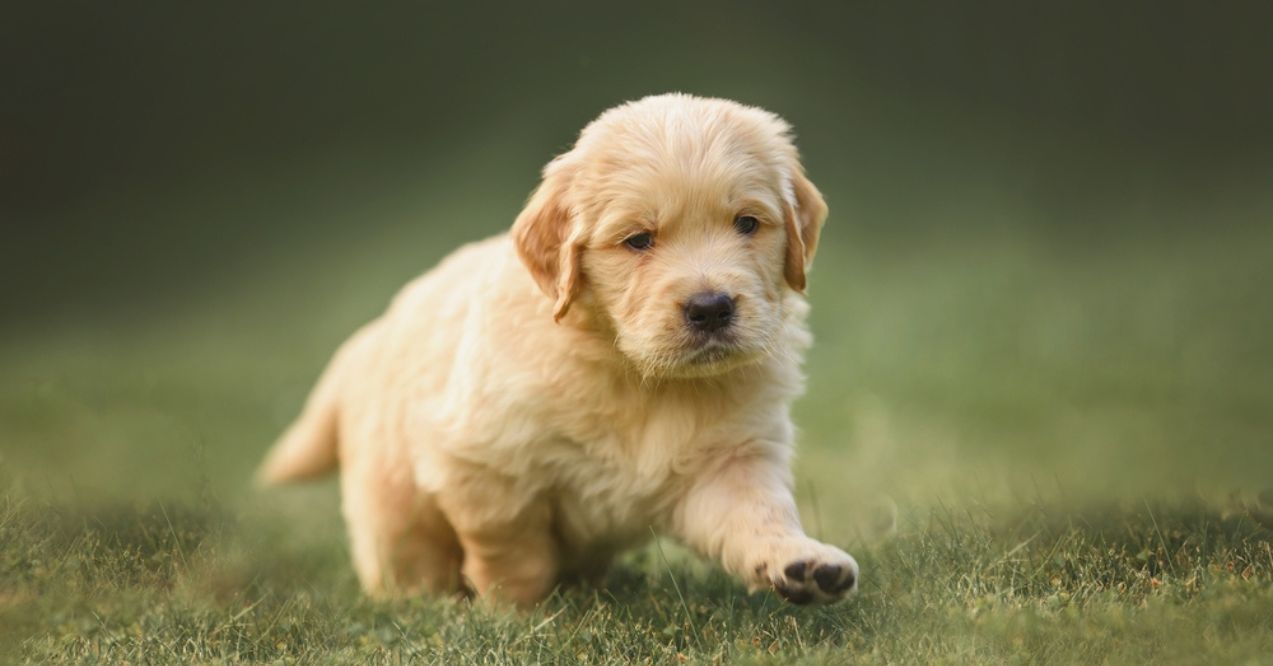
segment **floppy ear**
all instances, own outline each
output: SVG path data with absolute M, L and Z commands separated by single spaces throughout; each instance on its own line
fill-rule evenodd
M 817 188 L 808 179 L 798 164 L 792 175 L 792 200 L 788 202 L 785 222 L 787 238 L 787 248 L 784 267 L 784 276 L 787 282 L 794 290 L 803 293 L 806 286 L 806 272 L 811 265 L 816 249 L 821 228 L 827 216 L 828 208 Z
M 583 245 L 574 230 L 573 213 L 566 197 L 571 176 L 568 168 L 555 159 L 545 168 L 543 181 L 532 196 L 512 227 L 512 237 L 520 258 L 542 291 L 554 301 L 553 318 L 558 322 L 567 312 L 577 292 L 579 284 L 579 261 Z

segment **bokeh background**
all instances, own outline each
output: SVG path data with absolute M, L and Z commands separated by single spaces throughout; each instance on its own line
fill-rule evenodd
M 1260 2 L 687 2 L 597 3 L 52 2 L 0 7 L 0 655 L 16 649 L 29 661 L 424 661 L 497 663 L 754 659 L 876 663 L 1259 661 L 1273 650 L 1272 515 L 1273 443 L 1273 5 Z M 816 343 L 808 359 L 809 392 L 795 407 L 801 431 L 796 494 L 810 534 L 850 549 L 864 566 L 863 595 L 834 609 L 783 609 L 772 594 L 744 598 L 738 585 L 665 544 L 632 554 L 599 592 L 565 592 L 537 616 L 513 619 L 439 601 L 384 605 L 363 601 L 349 567 L 333 481 L 264 493 L 250 484 L 256 462 L 296 412 L 332 350 L 356 327 L 381 312 L 397 288 L 457 247 L 510 226 L 546 161 L 569 146 L 584 123 L 617 103 L 668 90 L 726 97 L 772 109 L 794 124 L 808 170 L 832 208 L 810 283 Z
M 1273 483 L 1273 101 L 1273 13 L 1265 3 L 871 2 L 826 3 L 376 3 L 35 3 L 6 7 L 0 27 L 0 452 L 13 492 L 105 503 L 204 497 L 231 512 L 290 501 L 285 493 L 264 502 L 249 489 L 252 467 L 297 409 L 328 355 L 357 325 L 378 314 L 398 287 L 462 243 L 503 231 L 537 181 L 538 170 L 604 108 L 648 94 L 677 91 L 732 98 L 774 110 L 794 124 L 808 169 L 833 210 L 812 278 L 816 348 L 809 358 L 810 392 L 796 410 L 802 427 L 801 502 L 828 533 L 863 499 L 885 494 L 905 511 L 958 497 L 1010 502 L 1025 495 L 1074 501 L 1262 488 Z M 313 519 L 320 539 L 340 544 L 331 484 L 300 496 L 327 507 Z

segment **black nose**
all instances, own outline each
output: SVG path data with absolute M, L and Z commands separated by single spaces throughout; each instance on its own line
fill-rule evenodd
M 685 316 L 689 326 L 695 330 L 703 332 L 713 332 L 725 328 L 731 323 L 734 313 L 734 301 L 729 295 L 718 292 L 703 292 L 690 297 L 685 306 Z

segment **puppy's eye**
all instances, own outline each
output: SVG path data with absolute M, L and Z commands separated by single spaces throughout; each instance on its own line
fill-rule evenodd
M 634 250 L 643 251 L 652 247 L 654 241 L 653 236 L 650 232 L 643 232 L 627 238 L 623 241 L 625 245 Z
M 756 217 L 748 215 L 740 215 L 734 221 L 734 226 L 738 232 L 744 235 L 752 235 L 759 229 L 759 222 Z

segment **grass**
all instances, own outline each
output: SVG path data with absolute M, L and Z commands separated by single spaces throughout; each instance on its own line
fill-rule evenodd
M 20 641 L 23 657 L 36 661 L 392 661 L 423 659 L 434 663 L 662 663 L 679 660 L 835 663 L 1012 661 L 1231 662 L 1273 652 L 1273 558 L 1268 533 L 1244 517 L 1223 518 L 1200 506 L 1097 508 L 1065 513 L 1043 505 L 998 510 L 977 507 L 935 512 L 902 527 L 895 539 L 856 551 L 869 577 L 862 595 L 841 607 L 810 609 L 788 607 L 771 595 L 747 596 L 726 576 L 673 552 L 668 563 L 649 548 L 630 557 L 602 589 L 563 589 L 534 614 L 512 615 L 461 602 L 420 600 L 378 604 L 361 599 L 342 559 L 336 530 L 308 537 L 262 520 L 236 518 L 211 508 L 152 505 L 104 509 L 11 503 L 4 508 L 6 584 L 5 639 Z
M 952 218 L 938 221 L 959 232 L 857 229 L 834 220 L 813 277 L 815 348 L 810 360 L 810 391 L 795 412 L 802 429 L 797 494 L 810 532 L 853 551 L 863 568 L 863 590 L 849 603 L 823 608 L 789 608 L 771 594 L 753 595 L 667 541 L 629 555 L 601 588 L 562 588 L 537 611 L 518 616 L 459 601 L 416 599 L 381 604 L 362 598 L 348 564 L 333 482 L 263 494 L 250 488 L 250 473 L 267 444 L 293 414 L 324 359 L 343 335 L 379 309 L 396 286 L 470 232 L 400 226 L 352 242 L 310 243 L 281 258 L 250 263 L 191 297 L 107 312 L 98 308 L 9 329 L 0 341 L 0 649 L 12 662 L 140 662 L 737 663 L 1262 663 L 1273 655 L 1273 533 L 1243 508 L 1241 500 L 1273 483 L 1273 314 L 1267 304 L 1269 232 L 1253 226 L 1189 230 L 1187 225 L 1068 231 Z M 407 220 L 426 207 L 469 219 L 503 220 L 505 211 L 471 208 L 472 193 L 433 193 L 395 200 L 392 211 L 331 210 L 328 215 Z

